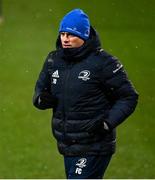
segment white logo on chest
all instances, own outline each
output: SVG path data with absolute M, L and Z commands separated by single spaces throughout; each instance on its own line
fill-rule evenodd
M 80 72 L 78 78 L 83 80 L 86 81 L 90 79 L 89 75 L 90 77 L 90 71 L 86 70 L 84 70 Z
M 52 77 L 55 78 L 59 78 L 59 74 L 57 69 L 56 71 L 53 72 Z
M 52 75 L 53 81 L 52 83 L 55 84 L 57 83 L 57 78 L 59 78 L 59 74 L 57 69 L 56 71 L 54 71 Z

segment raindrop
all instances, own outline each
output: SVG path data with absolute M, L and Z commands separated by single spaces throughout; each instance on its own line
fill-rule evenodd
M 2 111 L 5 112 L 6 110 L 7 109 L 3 108 Z
M 144 9 L 141 9 L 141 12 L 144 13 Z
M 44 170 L 48 169 L 46 165 L 42 168 L 46 169 Z
M 119 15 L 119 13 L 117 11 L 116 14 L 117 18 Z
M 148 138 L 144 138 L 144 141 L 147 142 L 148 142 Z

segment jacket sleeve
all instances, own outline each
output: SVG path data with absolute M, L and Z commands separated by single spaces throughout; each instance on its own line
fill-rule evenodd
M 111 108 L 109 111 L 107 119 L 105 121 L 109 126 L 112 130 L 114 128 L 124 121 L 129 115 L 133 113 L 137 104 L 138 98 L 138 94 L 135 89 L 130 80 L 128 79 L 127 74 L 123 68 L 123 66 L 116 58 L 112 57 L 108 58 L 106 66 L 102 70 L 102 77 L 104 77 L 102 80 L 102 84 L 106 90 L 107 94 L 107 96 L 111 104 Z
M 50 73 L 51 67 L 49 67 L 49 63 L 52 63 L 51 55 L 49 54 L 46 59 L 44 63 L 35 86 L 35 90 L 33 98 L 33 105 L 38 108 L 45 110 L 43 109 L 53 108 L 55 104 L 55 98 L 52 96 L 51 91 Z

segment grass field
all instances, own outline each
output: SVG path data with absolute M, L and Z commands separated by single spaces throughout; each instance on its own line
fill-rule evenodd
M 118 127 L 117 142 L 117 150 L 106 173 L 105 178 L 155 178 L 155 173 L 154 169 L 155 165 L 155 94 L 155 61 L 154 63 L 155 47 L 154 43 L 155 37 L 155 23 L 154 25 L 155 13 L 154 9 L 155 5 L 155 0 L 65 0 L 34 0 L 30 1 L 24 0 L 3 0 L 2 5 L 2 9 L 4 21 L 0 25 L 0 178 L 65 178 L 63 163 L 63 159 L 57 151 L 56 142 L 52 136 L 50 127 L 51 111 L 39 111 L 32 106 L 32 98 L 35 82 L 44 60 L 49 51 L 55 48 L 55 42 L 57 35 L 59 23 L 64 14 L 74 8 L 81 8 L 88 13 L 92 24 L 98 30 L 102 42 L 103 48 L 120 59 L 123 64 L 140 95 L 139 103 L 135 112 L 125 123 Z

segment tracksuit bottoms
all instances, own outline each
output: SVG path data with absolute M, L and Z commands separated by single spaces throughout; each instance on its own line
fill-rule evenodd
M 100 156 L 64 156 L 64 158 L 65 170 L 67 179 L 102 179 L 104 175 L 106 168 L 107 168 L 112 156 L 113 155 L 104 155 Z

